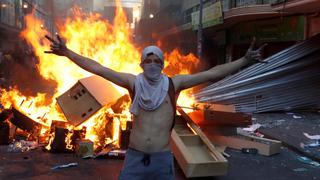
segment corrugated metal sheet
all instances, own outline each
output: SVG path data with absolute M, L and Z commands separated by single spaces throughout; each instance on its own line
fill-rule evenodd
M 312 108 L 320 108 L 320 35 L 316 35 L 308 40 L 295 45 L 280 52 L 266 59 L 267 64 L 255 64 L 239 72 L 213 84 L 203 89 L 195 95 L 198 101 L 220 104 L 235 105 L 237 112 L 261 112 L 285 110 Z

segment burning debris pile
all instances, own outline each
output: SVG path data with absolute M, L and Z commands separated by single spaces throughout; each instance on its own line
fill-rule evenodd
M 51 82 L 42 92 L 29 94 L 14 86 L 0 89 L 0 102 L 2 106 L 0 117 L 0 144 L 11 144 L 14 150 L 23 146 L 29 146 L 23 150 L 29 150 L 37 146 L 42 146 L 51 152 L 77 152 L 80 156 L 87 156 L 95 152 L 101 152 L 105 153 L 113 149 L 125 149 L 128 145 L 130 130 L 132 126 L 131 117 L 129 110 L 130 99 L 126 90 L 106 81 L 99 77 L 94 76 L 78 67 L 66 58 L 43 53 L 50 48 L 50 44 L 44 37 L 50 33 L 42 25 L 43 23 L 32 14 L 25 16 L 26 26 L 20 35 L 32 48 L 38 60 L 36 65 L 38 74 L 46 81 Z M 75 52 L 95 60 L 105 66 L 117 71 L 137 74 L 141 72 L 140 65 L 140 47 L 136 47 L 131 40 L 132 34 L 131 30 L 127 25 L 127 20 L 122 8 L 118 6 L 113 24 L 103 20 L 99 14 L 84 14 L 75 8 L 73 17 L 68 17 L 64 24 L 58 24 L 59 34 L 67 41 L 67 46 Z M 179 73 L 189 73 L 197 67 L 199 61 L 193 54 L 183 55 L 176 49 L 169 53 L 165 53 L 165 64 L 164 71 L 169 77 Z M 183 102 L 185 106 L 191 106 L 194 102 L 194 98 L 190 95 L 192 90 L 181 92 L 178 102 Z M 26 76 L 22 79 L 27 82 L 30 78 L 30 88 L 36 85 L 31 76 Z

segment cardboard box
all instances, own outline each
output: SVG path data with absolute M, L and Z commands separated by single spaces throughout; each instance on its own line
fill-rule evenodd
M 98 110 L 107 105 L 112 105 L 117 99 L 121 97 L 121 95 L 117 89 L 116 89 L 114 84 L 98 76 L 92 76 L 85 78 L 81 79 L 71 88 L 63 94 L 57 98 L 57 101 L 59 106 L 63 112 L 69 123 L 76 126 L 80 124 L 86 120 L 98 111 Z

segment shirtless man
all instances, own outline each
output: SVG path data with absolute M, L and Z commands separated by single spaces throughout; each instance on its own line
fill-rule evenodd
M 139 179 L 143 180 L 148 179 L 170 180 L 174 179 L 173 158 L 170 148 L 169 143 L 174 114 L 175 107 L 173 107 L 168 92 L 170 83 L 176 93 L 200 84 L 218 79 L 238 70 L 249 63 L 262 61 L 260 53 L 264 45 L 257 50 L 253 50 L 254 40 L 252 43 L 245 56 L 235 61 L 225 64 L 216 66 L 206 71 L 190 75 L 177 75 L 170 79 L 165 75 L 161 73 L 164 66 L 164 60 L 162 51 L 157 46 L 149 46 L 144 49 L 142 53 L 140 65 L 144 72 L 136 76 L 136 75 L 118 72 L 103 66 L 97 62 L 88 58 L 82 56 L 68 49 L 58 35 L 56 41 L 47 36 L 45 37 L 51 41 L 51 50 L 45 53 L 52 53 L 61 56 L 65 56 L 83 69 L 100 76 L 118 85 L 128 89 L 130 93 L 135 91 L 130 110 L 133 115 L 133 126 L 130 137 L 129 148 L 127 152 L 123 167 L 120 174 L 119 179 L 132 180 Z

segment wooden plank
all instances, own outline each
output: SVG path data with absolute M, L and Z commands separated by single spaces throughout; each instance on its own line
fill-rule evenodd
M 40 124 L 40 123 L 33 120 L 18 110 L 13 107 L 12 108 L 11 110 L 13 114 L 12 118 L 10 118 L 10 122 L 16 126 L 17 127 L 21 129 L 30 133 L 32 133 L 36 131 L 37 129 L 41 129 L 41 126 L 43 126 L 43 124 Z
M 279 153 L 281 149 L 281 141 L 272 140 L 270 139 L 257 137 L 253 136 L 243 135 L 228 136 L 214 135 L 208 135 L 208 138 L 213 142 L 220 145 L 224 145 L 234 149 L 242 150 L 240 149 L 245 148 L 253 148 L 257 149 L 259 154 L 267 156 L 273 155 Z
M 244 127 L 252 124 L 251 117 L 252 116 L 247 114 L 241 113 L 235 113 L 218 111 L 206 110 L 197 110 L 190 113 L 188 113 L 188 115 L 192 120 L 194 122 L 201 127 L 202 126 L 225 126 L 240 127 Z
M 237 135 L 237 127 L 221 126 L 200 126 L 201 130 L 207 135 L 225 135 L 223 136 Z

